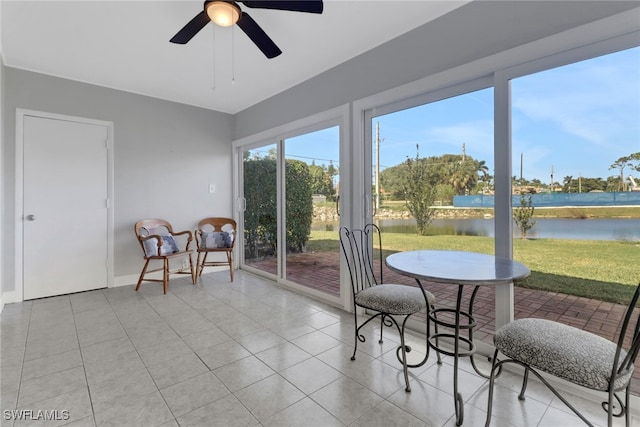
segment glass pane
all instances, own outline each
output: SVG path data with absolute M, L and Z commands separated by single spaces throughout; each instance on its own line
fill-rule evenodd
M 376 207 L 373 220 L 381 228 L 385 256 L 395 252 L 420 249 L 437 249 L 464 250 L 494 254 L 493 193 L 493 89 L 489 88 L 373 118 L 372 123 L 373 146 L 372 173 L 372 199 Z M 479 292 L 474 313 L 479 325 L 475 337 L 483 338 L 494 329 L 494 290 L 487 286 Z M 438 305 L 455 306 L 457 286 L 424 284 L 436 297 Z M 385 271 L 384 280 L 388 282 L 415 285 L 414 280 Z
M 532 271 L 531 277 L 515 290 L 515 317 L 542 317 L 563 322 L 614 339 L 622 312 L 638 282 L 637 244 L 640 238 L 640 157 L 640 47 L 518 78 L 512 81 L 512 93 L 514 189 L 514 215 L 518 215 L 514 230 L 514 258 L 528 265 Z
M 339 127 L 336 126 L 285 140 L 285 189 L 286 231 L 286 279 L 336 297 L 340 295 L 339 266 L 339 220 L 336 209 L 339 180 Z
M 243 217 L 244 223 L 244 264 L 274 274 L 278 274 L 277 257 L 277 146 L 273 144 L 250 150 L 243 151 L 243 169 L 244 197 L 246 201 L 246 206 Z

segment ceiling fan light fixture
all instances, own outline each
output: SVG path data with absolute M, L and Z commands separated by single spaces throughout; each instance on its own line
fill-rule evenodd
M 208 16 L 214 23 L 223 27 L 229 27 L 235 24 L 239 20 L 240 14 L 240 10 L 238 6 L 231 2 L 220 0 L 214 0 L 207 3 L 205 8 Z

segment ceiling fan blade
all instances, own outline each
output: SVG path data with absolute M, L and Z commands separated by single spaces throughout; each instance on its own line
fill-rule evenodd
M 210 20 L 210 19 L 204 10 L 197 15 L 182 28 L 169 42 L 180 44 L 185 44 L 191 40 Z
M 260 0 L 250 1 L 252 0 L 244 1 L 240 0 L 241 3 L 250 8 L 273 9 L 302 12 L 317 13 L 323 13 L 323 1 L 321 0 Z
M 246 13 L 242 12 L 241 16 L 237 23 L 237 24 L 265 55 L 268 58 L 273 58 L 281 54 L 282 52 L 258 24 Z

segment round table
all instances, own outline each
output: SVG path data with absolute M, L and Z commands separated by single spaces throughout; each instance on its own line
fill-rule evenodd
M 386 258 L 386 264 L 390 270 L 415 279 L 421 288 L 423 281 L 458 285 L 456 308 L 436 308 L 428 313 L 429 318 L 437 326 L 441 326 L 452 332 L 437 332 L 429 337 L 428 345 L 436 351 L 454 357 L 454 401 L 456 416 L 456 425 L 462 425 L 464 417 L 463 399 L 458 390 L 458 357 L 470 357 L 473 366 L 477 373 L 485 377 L 477 368 L 474 361 L 475 345 L 473 341 L 473 329 L 476 323 L 473 317 L 473 302 L 480 286 L 493 286 L 503 284 L 509 284 L 523 280 L 530 275 L 530 270 L 522 263 L 509 259 L 486 254 L 463 251 L 431 250 L 417 250 L 392 254 Z M 465 287 L 473 287 L 467 311 L 462 309 L 462 295 Z M 453 351 L 440 345 L 440 338 L 453 339 Z M 461 336 L 461 331 L 468 331 L 468 337 Z M 448 321 L 442 318 L 447 316 L 454 321 Z

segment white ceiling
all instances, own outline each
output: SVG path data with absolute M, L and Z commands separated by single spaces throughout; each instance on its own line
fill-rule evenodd
M 252 16 L 284 53 L 271 60 L 267 59 L 239 28 L 215 28 L 211 22 L 186 45 L 169 44 L 169 39 L 203 8 L 203 1 L 150 1 L 58 1 L 2 0 L 0 4 L 1 32 L 0 44 L 5 65 L 229 113 L 236 113 L 463 5 L 469 1 L 439 0 L 435 1 L 359 0 L 325 0 L 323 15 L 240 7 Z

